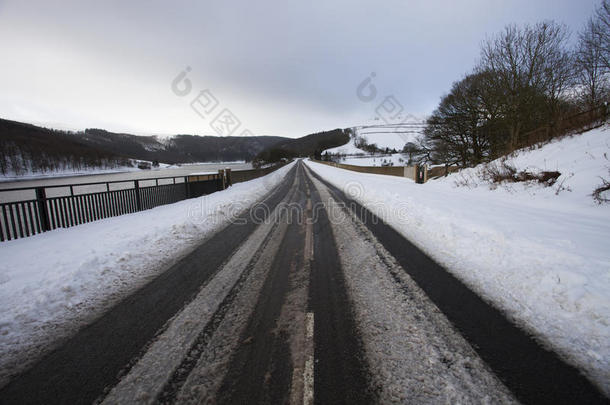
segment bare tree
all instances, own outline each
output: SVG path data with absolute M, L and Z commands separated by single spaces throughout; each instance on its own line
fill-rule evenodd
M 458 163 L 463 166 L 475 165 L 497 154 L 498 136 L 497 123 L 500 118 L 500 100 L 495 89 L 489 85 L 494 83 L 491 77 L 492 73 L 487 71 L 482 71 L 467 75 L 461 80 L 453 84 L 450 93 L 443 97 L 439 105 L 429 119 L 424 133 L 427 144 L 431 146 L 434 152 L 431 156 L 435 163 L 453 164 Z
M 599 23 L 594 19 L 590 19 L 582 32 L 580 32 L 578 44 L 574 58 L 574 78 L 579 100 L 589 108 L 597 107 L 600 103 L 604 101 L 608 95 L 608 69 L 605 62 L 603 53 L 602 38 L 598 33 L 598 27 Z
M 597 8 L 595 16 L 593 20 L 593 30 L 601 48 L 601 59 L 605 69 L 610 70 L 610 2 L 607 0 L 603 0 L 601 5 Z
M 569 57 L 565 49 L 569 34 L 565 26 L 550 21 L 521 27 L 510 25 L 497 36 L 484 42 L 482 46 L 481 59 L 478 70 L 492 72 L 493 86 L 499 93 L 504 101 L 502 111 L 508 134 L 507 146 L 510 151 L 519 145 L 521 132 L 542 124 L 541 120 L 550 118 L 540 115 L 545 110 L 552 115 L 557 114 L 560 99 L 567 87 L 569 76 Z

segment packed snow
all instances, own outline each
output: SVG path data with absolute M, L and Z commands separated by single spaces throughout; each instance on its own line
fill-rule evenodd
M 505 312 L 512 319 L 580 368 L 606 392 L 610 395 L 610 248 L 610 205 L 598 205 L 591 196 L 593 190 L 610 177 L 610 129 L 596 129 L 581 135 L 565 138 L 534 150 L 522 151 L 508 161 L 518 169 L 533 172 L 558 170 L 561 174 L 554 186 L 546 187 L 533 182 L 496 185 L 483 180 L 484 167 L 465 170 L 421 185 L 406 178 L 358 173 L 308 161 L 307 165 L 324 178 L 381 217 L 483 297 Z
M 155 208 L 147 211 L 107 219 L 70 228 L 57 230 L 0 244 L 0 308 L 0 387 L 10 377 L 53 348 L 53 344 L 77 331 L 79 327 L 94 319 L 115 303 L 152 279 L 207 237 L 225 225 L 279 184 L 294 164 L 289 164 L 266 176 L 247 182 L 239 183 L 226 190 L 205 196 Z

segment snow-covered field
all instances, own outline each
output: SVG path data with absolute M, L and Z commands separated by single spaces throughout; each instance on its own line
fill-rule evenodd
M 340 163 L 362 166 L 376 166 L 389 165 L 390 163 L 395 166 L 404 166 L 408 157 L 400 153 L 390 154 L 372 154 L 355 146 L 354 138 L 351 138 L 347 144 L 337 147 L 325 150 L 323 153 L 327 153 L 337 155 L 348 155 L 337 158 L 336 161 Z
M 355 138 L 364 138 L 369 145 L 375 144 L 380 149 L 388 148 L 401 152 L 407 142 L 415 142 L 423 127 L 420 122 L 413 122 L 409 119 L 406 124 L 401 121 L 403 117 L 399 117 L 399 120 L 395 123 L 387 123 L 379 119 L 369 121 L 360 126 L 352 127 L 353 134 L 348 143 L 340 146 L 324 150 L 323 154 L 327 153 L 333 155 L 343 155 L 334 160 L 340 163 L 362 166 L 381 166 L 385 165 L 402 166 L 407 165 L 408 157 L 400 153 L 379 153 L 373 154 L 357 147 L 355 144 Z
M 610 394 L 610 236 L 610 205 L 597 205 L 590 194 L 601 182 L 600 176 L 609 179 L 610 160 L 610 130 L 596 129 L 587 133 L 557 141 L 534 151 L 523 151 L 510 160 L 520 170 L 559 170 L 561 175 L 554 187 L 545 187 L 535 184 L 513 183 L 494 187 L 480 178 L 480 168 L 471 169 L 420 185 L 407 178 L 357 173 L 307 161 L 307 165 L 330 182 L 376 213 L 486 299 L 501 309 L 511 318 L 586 372 L 606 393 Z
M 354 127 L 355 132 L 358 136 L 362 136 L 367 139 L 367 143 L 376 145 L 381 148 L 386 148 L 395 149 L 399 151 L 402 150 L 406 143 L 415 141 L 419 133 L 414 133 L 413 130 L 397 125 L 396 126 L 389 124 L 391 125 L 386 125 L 362 127 Z
M 402 113 L 392 117 L 387 117 L 383 118 L 376 116 L 372 119 L 364 121 L 359 125 L 352 128 L 357 136 L 363 136 L 367 138 L 369 144 L 377 144 L 378 147 L 383 148 L 387 147 L 391 149 L 401 150 L 407 142 L 414 142 L 423 130 L 426 117 L 417 117 Z
M 399 151 L 402 150 L 405 144 L 410 141 L 414 141 L 414 136 L 394 133 L 381 133 L 371 132 L 371 133 L 360 131 L 356 130 L 357 135 L 358 133 L 363 132 L 363 135 L 366 139 L 368 144 L 375 144 L 380 148 L 386 148 L 395 149 Z M 370 155 L 370 153 L 355 146 L 354 138 L 352 136 L 347 144 L 324 150 L 323 153 L 348 155 L 357 154 Z
M 294 164 L 290 164 L 264 177 L 247 182 L 236 184 L 227 190 L 138 213 L 103 220 L 0 244 L 0 339 L 0 387 L 4 384 L 7 378 L 32 362 L 42 353 L 51 349 L 53 340 L 68 336 L 84 324 L 98 316 L 113 304 L 153 278 L 207 237 L 257 201 L 280 182 Z

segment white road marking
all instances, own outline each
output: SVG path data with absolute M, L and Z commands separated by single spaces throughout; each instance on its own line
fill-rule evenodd
M 314 398 L 314 358 L 313 354 L 314 316 L 312 312 L 306 313 L 306 334 L 308 354 L 303 373 L 303 380 L 304 384 L 303 393 L 303 404 L 306 405 L 313 404 Z
M 314 328 L 314 313 L 310 312 L 306 314 L 306 337 L 308 340 L 313 338 Z

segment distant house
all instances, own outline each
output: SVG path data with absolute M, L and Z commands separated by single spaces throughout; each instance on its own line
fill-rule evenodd
M 146 170 L 150 170 L 151 168 L 152 167 L 150 162 L 144 161 L 138 161 L 137 167 L 140 169 Z

